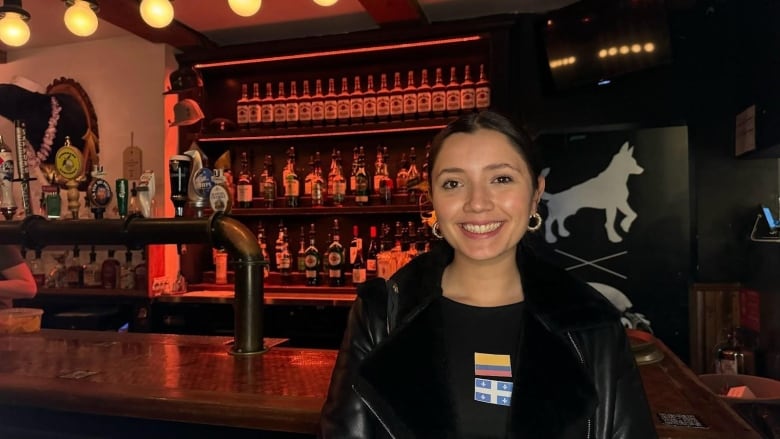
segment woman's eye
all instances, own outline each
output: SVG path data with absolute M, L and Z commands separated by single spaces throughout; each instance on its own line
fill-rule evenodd
M 510 183 L 513 181 L 512 177 L 508 176 L 500 176 L 496 178 L 495 177 L 494 181 L 501 184 L 505 184 Z
M 458 187 L 458 182 L 453 180 L 448 180 L 444 182 L 443 181 L 442 188 L 447 189 L 453 189 Z

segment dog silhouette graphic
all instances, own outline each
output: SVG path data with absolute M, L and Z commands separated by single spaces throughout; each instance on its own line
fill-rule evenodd
M 557 234 L 561 237 L 569 237 L 570 233 L 565 226 L 565 220 L 583 208 L 600 209 L 605 210 L 606 220 L 604 224 L 608 240 L 613 243 L 621 242 L 623 238 L 618 233 L 614 227 L 618 210 L 625 215 L 619 224 L 622 230 L 627 233 L 638 214 L 628 205 L 629 190 L 627 186 L 628 176 L 641 174 L 644 170 L 637 162 L 633 156 L 633 147 L 626 141 L 613 157 L 607 168 L 593 178 L 554 194 L 546 192 L 541 197 L 546 203 L 548 210 L 545 233 L 545 240 L 550 243 L 556 242 L 557 238 L 553 231 L 553 227 L 557 224 Z M 546 177 L 549 173 L 549 167 L 541 172 Z

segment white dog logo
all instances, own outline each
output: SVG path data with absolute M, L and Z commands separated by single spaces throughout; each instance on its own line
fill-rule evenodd
M 553 243 L 557 241 L 552 228 L 557 222 L 558 236 L 566 237 L 570 235 L 564 224 L 565 220 L 583 208 L 604 209 L 606 214 L 605 227 L 609 241 L 616 243 L 621 242 L 622 238 L 615 229 L 616 214 L 619 209 L 625 216 L 620 223 L 622 230 L 628 232 L 637 215 L 630 207 L 628 203 L 629 192 L 627 186 L 628 176 L 642 174 L 643 168 L 638 165 L 633 155 L 633 148 L 626 141 L 613 157 L 607 168 L 595 177 L 555 194 L 543 193 L 542 199 L 546 201 L 548 209 L 548 215 L 545 238 L 547 242 Z M 548 167 L 541 173 L 546 176 L 549 172 Z

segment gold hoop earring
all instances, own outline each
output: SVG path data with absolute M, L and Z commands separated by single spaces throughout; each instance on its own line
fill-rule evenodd
M 443 239 L 444 238 L 440 230 L 440 226 L 438 221 L 437 221 L 432 225 L 431 230 L 432 228 L 432 233 L 435 237 L 439 239 Z
M 531 219 L 536 220 L 535 224 L 531 226 L 531 222 L 529 220 L 528 230 L 532 232 L 534 232 L 540 229 L 542 225 L 543 221 L 542 217 L 541 216 L 538 212 L 536 212 L 528 219 Z

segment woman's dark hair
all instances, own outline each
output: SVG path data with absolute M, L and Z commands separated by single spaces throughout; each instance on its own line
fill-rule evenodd
M 487 110 L 476 113 L 472 113 L 462 116 L 450 123 L 434 137 L 429 155 L 428 170 L 428 184 L 432 189 L 433 167 L 438 155 L 445 140 L 452 135 L 458 133 L 473 133 L 481 129 L 492 130 L 500 133 L 507 137 L 510 142 L 526 162 L 531 173 L 533 188 L 537 188 L 538 177 L 541 172 L 541 162 L 537 148 L 527 133 L 514 125 L 508 118 L 494 111 Z

